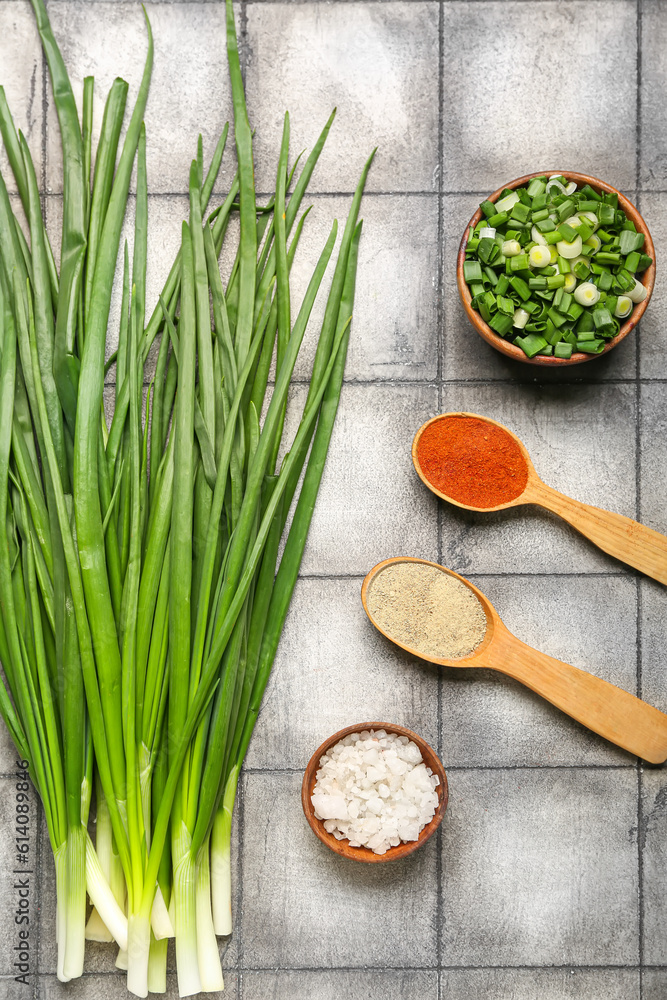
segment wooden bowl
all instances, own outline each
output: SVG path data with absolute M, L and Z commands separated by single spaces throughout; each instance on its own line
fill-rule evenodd
M 643 233 L 645 238 L 644 251 L 654 260 L 640 278 L 647 290 L 646 298 L 636 305 L 616 336 L 608 342 L 600 354 L 593 355 L 575 351 L 569 359 L 541 356 L 530 358 L 518 347 L 496 334 L 471 305 L 471 294 L 463 276 L 463 267 L 470 226 L 476 226 L 482 216 L 481 207 L 477 210 L 466 227 L 459 249 L 457 261 L 457 283 L 460 296 L 468 318 L 482 338 L 498 351 L 515 360 L 535 365 L 550 366 L 562 366 L 583 363 L 604 355 L 620 343 L 639 322 L 649 303 L 655 283 L 655 251 L 649 230 L 643 218 L 633 204 L 619 191 L 608 183 L 588 175 L 569 171 L 550 170 L 531 173 L 505 184 L 486 199 L 494 203 L 499 198 L 503 190 L 519 188 L 527 184 L 533 177 L 556 174 L 564 177 L 569 181 L 576 181 L 579 186 L 589 183 L 595 189 L 618 195 L 619 206 L 634 224 L 638 232 Z
M 302 804 L 305 816 L 316 836 L 333 851 L 346 858 L 367 863 L 376 863 L 398 860 L 412 853 L 424 844 L 440 825 L 448 804 L 448 783 L 442 763 L 429 745 L 413 731 L 398 725 L 379 722 L 370 722 L 346 727 L 328 738 L 314 753 L 306 768 L 302 784 Z M 438 797 L 438 805 L 432 819 L 422 830 L 416 841 L 402 842 L 397 847 L 392 847 L 383 855 L 374 854 L 371 849 L 363 847 L 352 847 L 347 839 L 339 840 L 325 830 L 323 821 L 316 819 L 311 799 L 320 765 L 320 758 L 338 742 L 353 733 L 371 729 L 376 730 L 383 729 L 389 733 L 407 737 L 419 747 L 424 763 L 440 779 L 436 790 Z

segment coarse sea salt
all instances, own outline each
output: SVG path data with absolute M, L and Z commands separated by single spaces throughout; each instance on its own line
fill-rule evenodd
M 407 737 L 380 730 L 371 730 L 347 735 L 320 758 L 320 765 L 311 799 L 317 818 L 322 821 L 326 830 L 339 840 L 348 839 L 351 847 L 365 846 L 380 856 L 401 842 L 416 841 L 422 829 L 433 817 L 438 804 L 437 787 L 440 779 L 424 764 L 418 746 Z

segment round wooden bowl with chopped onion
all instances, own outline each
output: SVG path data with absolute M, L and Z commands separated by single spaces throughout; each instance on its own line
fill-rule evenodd
M 523 187 L 535 177 L 558 175 L 575 182 L 580 186 L 587 184 L 596 189 L 609 193 L 618 194 L 618 206 L 634 224 L 637 231 L 645 236 L 644 250 L 654 261 L 639 278 L 647 291 L 646 297 L 635 305 L 629 316 L 622 324 L 618 333 L 610 340 L 599 354 L 590 354 L 574 351 L 569 359 L 537 355 L 530 359 L 520 347 L 508 341 L 493 331 L 477 310 L 472 307 L 470 290 L 464 278 L 463 266 L 470 227 L 475 227 L 482 217 L 482 209 L 478 208 L 464 231 L 457 258 L 457 283 L 460 297 L 469 320 L 483 339 L 495 349 L 514 360 L 530 364 L 552 367 L 583 363 L 605 355 L 620 343 L 637 325 L 649 304 L 655 281 L 655 252 L 648 226 L 635 206 L 615 187 L 597 178 L 580 173 L 565 170 L 535 171 L 503 185 L 486 199 L 495 203 L 504 190 Z
M 368 722 L 347 727 L 332 735 L 315 751 L 306 768 L 302 784 L 302 805 L 305 816 L 314 833 L 325 845 L 338 854 L 346 858 L 367 863 L 377 863 L 398 860 L 414 852 L 430 838 L 441 823 L 448 804 L 448 783 L 442 763 L 429 745 L 413 731 L 398 725 L 381 722 Z M 339 840 L 324 828 L 324 822 L 316 818 L 311 798 L 315 785 L 321 757 L 347 735 L 370 730 L 384 730 L 389 734 L 407 737 L 417 745 L 421 753 L 423 762 L 440 780 L 435 790 L 438 797 L 438 805 L 432 819 L 421 831 L 416 841 L 401 842 L 398 846 L 390 847 L 385 854 L 375 854 L 371 849 L 364 847 L 352 847 L 347 839 Z

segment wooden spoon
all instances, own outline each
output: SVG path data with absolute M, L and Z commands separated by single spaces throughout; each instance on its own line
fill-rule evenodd
M 416 471 L 426 486 L 439 497 L 463 509 L 474 511 L 495 511 L 525 504 L 535 504 L 558 515 L 605 552 L 662 583 L 667 585 L 667 537 L 625 516 L 586 504 L 565 495 L 544 483 L 536 473 L 527 450 L 519 438 L 500 423 L 478 414 L 459 411 L 440 415 L 425 423 L 416 433 L 412 447 L 412 456 Z M 422 470 L 418 456 L 418 443 L 425 429 L 436 421 L 452 417 L 470 417 L 501 428 L 519 447 L 527 465 L 528 477 L 525 489 L 518 497 L 492 507 L 478 507 L 464 504 L 441 492 L 431 483 Z
M 452 667 L 493 669 L 516 679 L 588 728 L 628 751 L 652 763 L 663 763 L 667 758 L 667 715 L 629 693 L 595 676 L 534 649 L 515 637 L 505 626 L 489 600 L 469 581 L 450 570 L 435 563 L 407 557 L 399 557 L 382 561 L 370 571 L 363 582 L 361 594 L 363 606 L 370 620 L 382 634 L 409 653 L 437 664 Z M 417 563 L 436 568 L 460 581 L 471 590 L 479 601 L 487 619 L 486 633 L 480 645 L 468 656 L 456 659 L 437 658 L 406 645 L 390 634 L 373 618 L 367 603 L 368 593 L 375 577 L 387 567 L 399 563 Z

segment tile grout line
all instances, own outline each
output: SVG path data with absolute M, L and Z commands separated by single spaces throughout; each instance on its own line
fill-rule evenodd
M 437 238 L 438 242 L 436 257 L 438 271 L 436 284 L 437 290 L 437 365 L 438 403 L 439 413 L 443 408 L 443 365 L 445 316 L 444 295 L 444 199 L 441 191 L 444 162 L 444 3 L 440 0 L 438 11 L 438 176 L 437 184 L 438 198 Z M 442 887 L 442 825 L 437 829 L 436 844 L 436 958 L 438 986 L 440 992 L 440 967 L 442 960 L 443 935 L 442 930 L 443 916 Z M 443 672 L 439 671 L 437 675 L 437 738 L 436 743 L 438 758 L 442 757 Z M 442 563 L 443 536 L 443 504 L 437 504 L 436 520 L 438 562 Z
M 633 760 L 625 764 L 525 764 L 495 765 L 489 764 L 473 765 L 467 764 L 459 765 L 447 763 L 445 767 L 446 771 L 461 771 L 474 772 L 478 771 L 509 772 L 523 771 L 528 772 L 579 771 L 591 771 L 595 772 L 610 771 L 623 771 L 630 772 L 636 770 L 636 765 Z M 303 774 L 305 765 L 295 767 L 274 767 L 270 766 L 262 767 L 244 767 L 246 776 L 258 774 L 284 775 Z

